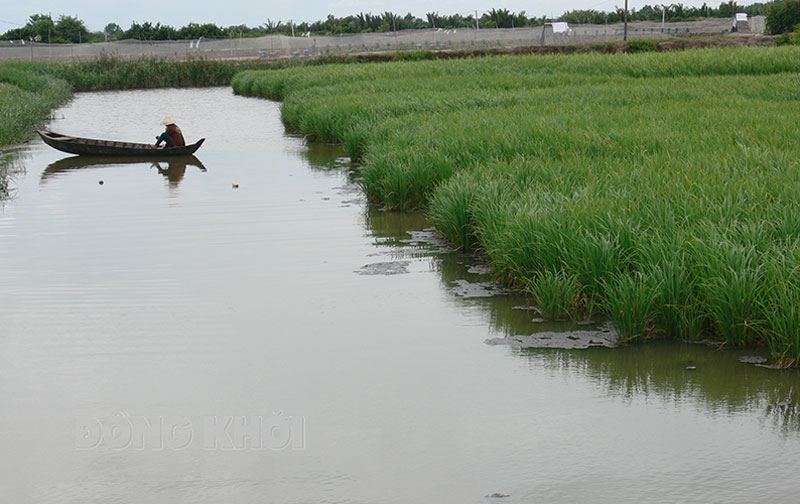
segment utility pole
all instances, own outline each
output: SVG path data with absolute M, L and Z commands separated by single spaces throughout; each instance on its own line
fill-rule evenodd
M 475 13 L 476 25 L 476 30 L 479 30 L 479 23 L 478 12 L 476 9 Z
M 663 5 L 662 3 L 662 27 L 661 25 L 662 33 L 665 27 L 665 19 L 666 5 Z
M 398 48 L 397 34 L 396 25 L 396 14 L 395 16 L 393 12 L 392 14 L 392 23 L 394 35 L 395 46 L 395 50 L 399 49 Z
M 628 0 L 625 0 L 624 17 L 624 41 L 627 41 L 628 27 Z

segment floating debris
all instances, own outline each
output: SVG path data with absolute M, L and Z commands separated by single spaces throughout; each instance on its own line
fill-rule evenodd
M 510 495 L 496 492 L 496 493 L 484 496 L 487 498 L 505 498 L 510 497 Z
M 490 297 L 507 294 L 506 290 L 498 284 L 491 282 L 471 282 L 461 279 L 455 281 L 455 285 L 451 290 L 454 294 L 466 298 L 471 298 Z
M 696 370 L 697 368 L 697 366 L 695 365 L 688 365 L 684 368 L 687 370 Z
M 529 335 L 519 335 L 507 337 L 487 339 L 485 343 L 489 345 L 507 345 L 513 348 L 547 348 L 570 349 L 586 349 L 590 347 L 604 347 L 613 348 L 617 346 L 616 334 L 603 334 L 596 331 L 579 331 L 557 332 L 546 331 Z
M 749 355 L 747 356 L 743 356 L 739 357 L 739 361 L 743 363 L 754 364 L 762 364 L 768 361 L 766 357 Z
M 433 246 L 438 247 L 433 252 L 440 253 L 449 253 L 455 251 L 449 245 L 438 233 L 434 228 L 427 228 L 422 230 L 416 230 L 406 231 L 411 237 L 398 240 L 401 244 L 402 243 L 414 246 Z
M 338 186 L 333 188 L 337 195 L 344 196 L 358 196 L 358 202 L 365 202 L 366 198 L 363 197 L 364 195 L 362 188 L 356 184 L 345 184 L 347 185 Z
M 488 275 L 493 271 L 491 265 L 480 264 L 476 264 L 468 268 L 467 272 L 471 274 L 484 275 Z
M 393 275 L 409 273 L 408 268 L 411 261 L 396 261 L 392 262 L 384 262 L 368 264 L 353 272 L 362 275 Z
M 608 321 L 603 324 L 597 328 L 600 331 L 604 333 L 616 333 L 616 330 L 613 325 L 610 321 Z

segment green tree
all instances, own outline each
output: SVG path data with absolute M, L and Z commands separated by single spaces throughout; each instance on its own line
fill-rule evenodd
M 800 23 L 800 0 L 785 0 L 781 2 L 775 2 L 767 9 L 766 24 L 767 33 L 775 35 L 785 33 L 792 31 L 794 26 Z
M 430 28 L 438 28 L 443 27 L 444 21 L 440 15 L 436 12 L 430 12 L 426 14 L 429 29 Z
M 57 38 L 67 42 L 78 43 L 87 41 L 89 33 L 83 21 L 75 17 L 71 16 L 61 15 L 55 25 L 54 31 Z
M 494 24 L 496 28 L 512 28 L 512 20 L 514 17 L 508 9 L 491 9 L 488 14 L 489 18 Z
M 37 35 L 44 41 L 47 41 L 55 30 L 55 25 L 51 16 L 43 14 L 35 14 L 29 17 L 28 25 L 30 28 L 30 36 L 35 39 Z
M 3 35 L 1 39 L 8 40 L 37 40 L 47 42 L 53 35 L 55 25 L 50 15 L 44 14 L 35 14 L 30 16 L 25 26 L 10 30 Z
M 114 23 L 110 23 L 105 26 L 103 31 L 109 40 L 118 38 L 123 32 L 122 28 L 118 24 Z

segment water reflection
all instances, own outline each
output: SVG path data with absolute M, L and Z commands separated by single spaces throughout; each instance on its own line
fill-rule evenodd
M 298 153 L 300 158 L 306 160 L 311 169 L 334 169 L 344 167 L 350 159 L 344 158 L 345 154 L 343 146 L 337 144 L 317 143 L 307 143 Z
M 160 174 L 166 177 L 169 183 L 170 188 L 176 188 L 185 175 L 187 166 L 196 166 L 203 172 L 207 171 L 200 161 L 193 156 L 189 158 L 182 158 L 170 159 L 165 162 L 160 161 L 152 163 L 152 166 L 156 168 Z
M 434 269 L 439 272 L 443 289 L 454 292 L 454 288 L 468 285 L 477 286 L 470 295 L 463 295 L 464 288 L 460 289 L 461 295 L 453 294 L 452 301 L 464 307 L 478 307 L 492 330 L 507 336 L 530 333 L 534 331 L 568 331 L 575 326 L 561 322 L 532 322 L 534 315 L 530 309 L 531 299 L 518 293 L 508 292 L 501 295 L 491 295 L 500 289 L 483 289 L 479 288 L 492 283 L 492 272 L 480 254 L 467 254 L 454 251 L 437 234 L 424 214 L 420 212 L 388 212 L 371 205 L 365 211 L 365 225 L 375 239 L 375 245 L 397 248 L 391 254 L 402 258 L 424 257 L 434 258 Z
M 25 160 L 30 157 L 23 155 L 24 150 L 17 148 L 13 148 L 4 151 L 0 151 L 0 203 L 10 199 L 13 193 L 13 189 L 12 184 L 15 178 L 25 173 Z
M 798 403 L 800 388 L 800 376 L 796 370 L 772 370 L 741 363 L 737 357 L 754 351 L 722 351 L 706 345 L 665 341 L 652 341 L 647 343 L 612 349 L 593 348 L 582 351 L 574 351 L 545 349 L 526 349 L 515 351 L 532 365 L 544 367 L 556 373 L 582 375 L 601 385 L 608 395 L 630 400 L 636 397 L 657 397 L 667 402 L 678 404 L 689 402 L 701 404 L 708 414 L 723 413 L 729 415 L 746 412 L 760 412 L 763 418 L 786 432 L 800 432 L 800 407 Z
M 196 167 L 202 172 L 207 172 L 206 167 L 196 156 L 178 156 L 155 159 L 151 157 L 133 157 L 129 158 L 121 157 L 73 156 L 63 158 L 48 165 L 41 175 L 40 184 L 46 183 L 48 179 L 63 175 L 74 171 L 89 168 L 101 168 L 122 165 L 145 165 L 155 169 L 167 179 L 171 189 L 176 188 L 185 175 L 188 166 Z

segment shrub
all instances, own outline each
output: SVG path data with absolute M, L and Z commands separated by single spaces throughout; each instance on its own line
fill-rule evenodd
M 658 51 L 658 45 L 657 41 L 649 39 L 635 39 L 627 42 L 627 52 L 632 53 L 651 52 Z
M 768 34 L 776 35 L 789 32 L 798 24 L 800 24 L 800 0 L 782 0 L 784 1 L 770 3 L 767 11 L 766 20 L 766 28 Z
M 394 53 L 393 58 L 394 61 L 411 61 L 432 60 L 437 59 L 437 54 L 431 51 L 419 50 L 413 51 L 399 51 Z

